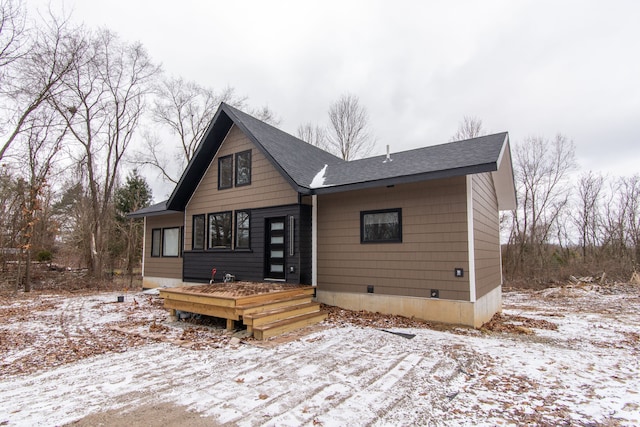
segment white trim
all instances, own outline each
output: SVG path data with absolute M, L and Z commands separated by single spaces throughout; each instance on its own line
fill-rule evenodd
M 502 159 L 507 148 L 509 140 L 508 138 L 508 134 L 507 133 L 504 140 L 497 160 L 496 163 L 497 168 L 499 168 L 502 162 Z
M 317 195 L 312 195 L 312 286 L 317 286 L 318 267 L 317 263 L 318 259 L 318 240 L 317 242 L 318 234 L 318 206 Z
M 141 267 L 142 277 L 146 276 L 145 275 L 145 266 L 146 244 L 146 236 L 147 220 L 147 216 L 143 216 L 143 243 L 142 248 Z
M 468 239 L 468 250 L 469 272 L 468 272 L 470 291 L 470 302 L 476 302 L 476 291 L 475 268 L 475 258 L 474 235 L 473 201 L 473 175 L 466 175 L 467 187 L 467 217 Z

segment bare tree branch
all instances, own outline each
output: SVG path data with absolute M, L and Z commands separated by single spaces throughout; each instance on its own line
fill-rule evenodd
M 328 140 L 329 146 L 331 150 L 337 153 L 345 160 L 351 160 L 361 157 L 367 156 L 373 149 L 375 142 L 370 134 L 368 114 L 365 107 L 360 104 L 359 100 L 355 95 L 349 94 L 344 94 L 330 106 L 328 114 L 330 121 Z
M 482 120 L 476 117 L 468 116 L 464 116 L 463 120 L 460 122 L 457 130 L 450 140 L 451 141 L 458 141 L 475 138 L 486 134 L 482 126 Z

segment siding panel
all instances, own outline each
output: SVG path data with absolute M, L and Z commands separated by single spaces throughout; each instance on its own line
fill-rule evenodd
M 160 277 L 178 279 L 182 278 L 182 257 L 151 257 L 151 238 L 153 229 L 161 228 L 180 227 L 183 225 L 183 214 L 174 214 L 159 216 L 146 217 L 145 240 L 144 267 L 143 276 L 150 277 Z
M 492 177 L 490 173 L 473 175 L 473 204 L 475 260 L 476 280 L 476 297 L 480 298 L 501 285 L 502 278 L 500 268 L 499 213 L 497 199 Z
M 464 177 L 442 180 L 318 196 L 318 289 L 327 291 L 367 293 L 367 285 L 374 285 L 374 293 L 423 297 L 429 297 L 431 289 L 439 289 L 441 299 L 470 300 L 468 275 L 462 278 L 454 278 L 454 267 L 469 268 L 468 257 L 466 198 L 466 181 Z M 360 244 L 360 211 L 402 208 L 403 243 Z
M 286 271 L 286 283 L 296 283 L 309 284 L 311 280 L 311 256 L 310 249 L 301 250 L 302 247 L 310 247 L 311 223 L 311 211 L 309 206 L 301 205 L 290 205 L 261 209 L 252 209 L 250 225 L 250 250 L 234 250 L 188 251 L 184 252 L 184 280 L 194 282 L 209 282 L 212 268 L 217 268 L 216 280 L 221 281 L 225 273 L 235 274 L 236 280 L 251 281 L 264 281 L 265 235 L 265 223 L 267 218 L 276 217 L 287 217 L 285 225 Z M 294 217 L 294 256 L 289 255 L 290 244 L 289 225 L 289 217 Z M 307 236 L 309 240 L 300 244 L 301 240 Z M 292 266 L 294 271 L 290 272 Z

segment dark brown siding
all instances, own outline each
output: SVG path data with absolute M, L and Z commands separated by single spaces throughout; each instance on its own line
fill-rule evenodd
M 465 177 L 442 180 L 341 193 L 318 196 L 318 289 L 327 291 L 367 293 L 367 285 L 374 285 L 374 293 L 423 297 L 429 297 L 431 289 L 438 289 L 440 298 L 460 300 L 469 300 L 468 259 L 467 205 Z M 360 211 L 402 208 L 403 243 L 360 244 Z M 453 277 L 455 267 L 463 267 L 466 275 L 462 278 Z
M 276 217 L 288 217 L 285 222 L 286 282 L 291 283 L 310 284 L 311 280 L 311 217 L 311 211 L 309 206 L 299 205 L 291 205 L 277 207 L 251 210 L 250 232 L 251 250 L 234 250 L 188 251 L 184 252 L 184 280 L 191 282 L 209 282 L 212 268 L 217 268 L 216 280 L 221 281 L 225 273 L 233 274 L 237 280 L 250 281 L 262 281 L 264 277 L 265 222 L 267 218 Z M 294 217 L 294 255 L 290 256 L 289 217 Z M 290 272 L 292 266 L 294 271 Z
M 473 181 L 472 185 L 473 205 L 474 242 L 476 281 L 476 298 L 480 298 L 492 290 L 501 285 L 500 256 L 499 227 L 499 215 L 496 195 L 492 177 L 490 173 L 473 175 Z
M 143 275 L 146 277 L 160 277 L 176 279 L 180 279 L 182 275 L 182 257 L 151 257 L 151 242 L 152 230 L 158 228 L 183 227 L 183 214 L 171 214 L 169 215 L 146 217 L 145 240 L 144 267 Z

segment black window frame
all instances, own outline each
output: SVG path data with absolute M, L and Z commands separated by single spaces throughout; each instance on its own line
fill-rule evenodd
M 161 252 L 161 256 L 171 258 L 177 258 L 181 256 L 182 231 L 182 227 L 178 226 L 174 227 L 167 227 L 162 229 Z M 168 230 L 177 230 L 178 235 L 177 236 L 177 252 L 175 255 L 171 254 L 172 255 L 167 255 L 165 249 L 166 236 Z
M 248 210 L 235 210 L 234 239 L 234 249 L 241 250 L 251 250 L 251 212 Z M 239 226 L 240 222 L 238 219 L 239 214 L 247 214 L 247 224 L 246 228 L 247 234 L 247 241 L 246 246 L 241 246 L 239 243 L 239 237 L 240 235 L 239 230 Z
M 218 190 L 228 189 L 233 187 L 234 179 L 234 172 L 233 168 L 234 164 L 233 158 L 234 158 L 233 154 L 229 154 L 231 155 L 223 156 L 218 158 Z M 228 160 L 230 169 L 229 174 L 228 185 L 222 182 L 223 172 L 223 167 Z
M 206 214 L 196 214 L 198 215 L 193 215 L 192 220 L 192 250 L 205 250 L 207 239 L 207 229 Z M 196 220 L 201 218 L 202 222 L 202 235 L 200 239 L 197 239 L 196 230 Z M 200 240 L 198 247 L 196 244 Z
M 162 228 L 153 228 L 151 231 L 151 249 L 150 253 L 151 257 L 161 257 L 162 251 Z M 156 238 L 156 233 L 158 234 Z M 156 246 L 157 243 L 157 248 Z
M 391 243 L 402 243 L 402 208 L 393 208 L 391 209 L 386 209 L 363 211 L 360 212 L 360 236 L 361 244 Z M 365 226 L 365 216 L 370 215 L 383 214 L 387 214 L 389 213 L 397 213 L 398 219 L 398 236 L 393 238 L 385 239 L 366 239 Z
M 233 237 L 233 211 L 223 211 L 221 212 L 209 213 L 207 216 L 207 250 L 227 250 L 231 249 L 232 245 Z M 211 224 L 211 217 L 218 215 L 228 215 L 229 218 L 228 223 L 229 223 L 228 236 L 226 236 L 225 240 L 228 239 L 228 244 L 216 246 L 212 245 L 212 237 L 211 233 L 212 229 Z
M 252 150 L 250 149 L 235 154 L 234 165 L 235 169 L 234 174 L 234 178 L 235 186 L 238 187 L 247 186 L 251 184 L 252 174 Z M 246 156 L 244 155 L 248 155 L 248 182 L 239 182 L 239 172 L 240 170 L 239 163 L 241 156 Z

